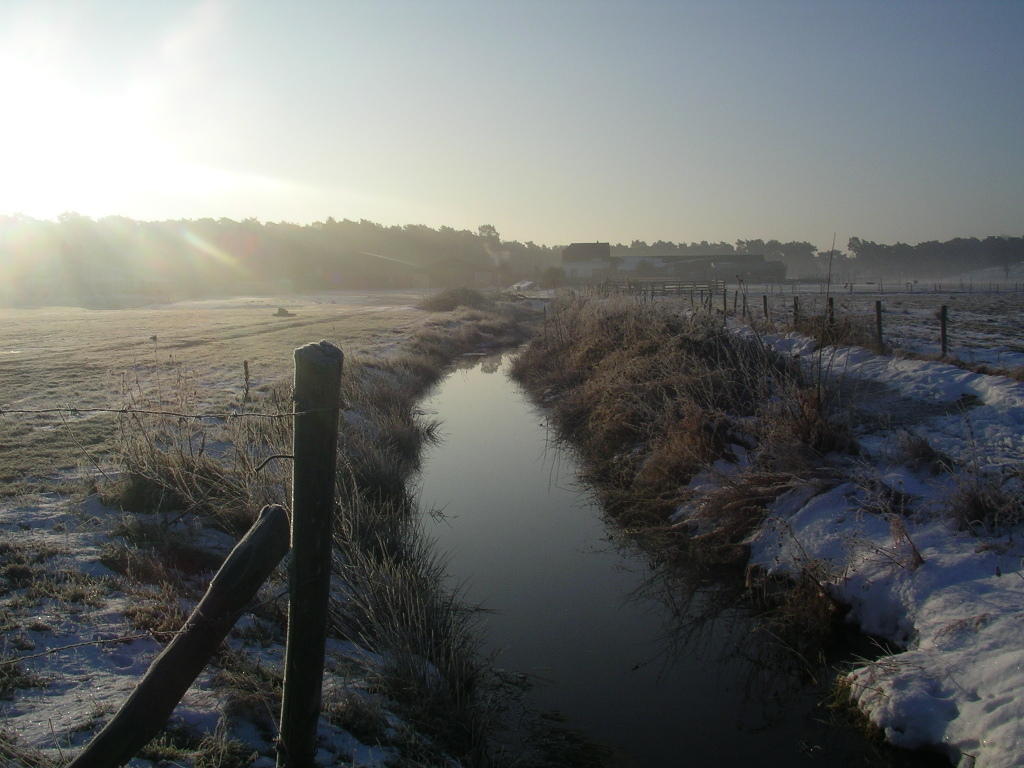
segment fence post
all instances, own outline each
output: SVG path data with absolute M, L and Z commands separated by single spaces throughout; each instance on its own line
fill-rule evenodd
M 331 558 L 341 373 L 343 365 L 343 353 L 339 348 L 325 341 L 295 349 L 294 403 L 295 407 L 293 444 L 294 463 L 291 536 L 292 552 L 289 574 L 289 603 L 283 698 L 277 764 L 280 768 L 313 768 L 320 709 L 331 568 Z
M 799 312 L 799 296 L 793 296 L 793 321 L 794 327 L 798 325 L 800 317 Z
M 230 553 L 212 580 L 205 594 L 180 631 L 152 663 L 141 681 L 113 717 L 76 758 L 69 764 L 67 768 L 106 768 L 123 765 L 161 731 L 180 700 L 221 644 L 239 615 L 288 551 L 288 520 L 284 508 L 275 505 L 264 507 L 258 519 Z
M 875 304 L 876 341 L 880 352 L 883 348 L 882 314 L 882 304 L 881 300 L 876 300 Z
M 770 317 L 768 303 L 768 294 L 763 294 L 762 298 L 763 302 L 763 308 L 764 316 L 766 321 L 770 322 Z
M 829 296 L 827 300 L 827 320 L 830 327 L 835 327 L 834 301 L 834 297 Z
M 727 296 L 727 292 L 728 294 L 727 288 L 723 286 L 723 300 L 722 304 L 723 310 L 723 317 L 727 316 L 728 307 Z
M 940 308 L 939 320 L 940 318 L 940 335 L 941 353 L 942 357 L 946 357 L 947 353 L 947 305 L 942 305 Z

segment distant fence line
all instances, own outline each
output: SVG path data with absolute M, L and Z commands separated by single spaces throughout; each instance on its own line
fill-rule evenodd
M 784 282 L 736 279 L 687 281 L 650 278 L 641 279 L 607 280 L 577 287 L 573 290 L 587 290 L 599 293 L 621 293 L 656 296 L 685 294 L 691 291 L 719 292 L 726 286 L 748 287 L 752 292 L 756 289 L 773 295 L 777 293 L 864 294 L 908 293 L 913 294 L 938 293 L 1024 293 L 1024 282 L 994 281 L 983 282 L 963 281 L 909 281 L 900 279 L 863 281 L 832 280 L 809 281 L 791 280 Z
M 642 301 L 650 301 L 659 296 L 688 297 L 691 309 L 720 315 L 724 319 L 731 315 L 752 322 L 756 320 L 754 306 L 750 298 L 757 295 L 755 288 L 765 289 L 768 284 L 748 284 L 740 279 L 731 290 L 725 281 L 690 282 L 682 281 L 608 281 L 588 287 L 588 291 L 604 295 L 619 293 L 635 296 Z M 793 292 L 791 313 L 783 310 L 782 315 L 771 307 L 769 293 L 761 293 L 761 311 L 764 323 L 773 328 L 777 319 L 793 328 L 800 328 L 801 324 L 813 318 L 822 318 L 822 331 L 830 333 L 838 328 L 835 296 L 852 293 L 852 286 L 823 284 L 824 303 L 816 307 L 813 299 L 802 307 L 800 294 Z M 875 300 L 873 313 L 855 313 L 846 315 L 865 321 L 865 328 L 878 351 L 885 348 L 883 330 L 883 301 Z M 949 354 L 949 307 L 943 303 L 936 313 L 940 357 L 947 358 Z M 936 292 L 942 292 L 943 283 L 932 283 Z M 1024 284 L 1014 283 L 1014 290 L 1022 290 Z
M 623 281 L 606 281 L 593 287 L 599 292 L 614 293 L 624 293 L 637 295 L 644 294 L 652 296 L 684 295 L 688 293 L 716 293 L 724 289 L 727 281 L 719 280 L 696 281 L 646 280 L 625 280 Z

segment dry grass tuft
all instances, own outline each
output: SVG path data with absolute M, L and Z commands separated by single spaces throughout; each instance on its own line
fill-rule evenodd
M 444 586 L 444 563 L 433 552 L 404 502 L 398 498 L 384 504 L 351 488 L 341 504 L 341 517 L 337 539 L 335 572 L 347 589 L 332 601 L 332 632 L 385 656 L 385 663 L 366 670 L 376 687 L 401 705 L 404 718 L 416 728 L 430 735 L 473 765 L 486 754 L 491 712 L 480 697 L 486 676 L 475 631 L 475 614 Z
M 954 461 L 947 455 L 937 450 L 922 436 L 904 430 L 897 435 L 897 451 L 896 460 L 918 471 L 925 471 L 933 475 L 951 471 L 954 466 Z
M 5 728 L 0 727 L 0 763 L 7 768 L 56 768 L 57 763 L 37 750 L 20 744 L 14 734 Z
M 451 312 L 461 306 L 478 309 L 490 308 L 494 302 L 476 289 L 465 287 L 447 289 L 423 299 L 417 306 L 428 311 L 437 312 Z
M 131 626 L 135 629 L 153 634 L 160 640 L 165 642 L 170 640 L 172 635 L 182 629 L 188 617 L 181 604 L 180 587 L 169 582 L 165 582 L 150 590 L 141 589 L 133 591 L 131 604 L 125 609 L 125 616 Z
M 1024 472 L 1018 468 L 1005 473 L 986 473 L 967 469 L 958 475 L 958 485 L 948 500 L 947 513 L 960 529 L 973 531 L 977 534 L 999 535 L 1024 523 Z
M 16 657 L 0 653 L 0 699 L 10 699 L 17 689 L 39 687 L 45 685 L 44 679 L 24 669 L 18 662 Z M 2 734 L 0 732 L 0 751 L 3 747 Z
M 338 560 L 332 631 L 386 660 L 363 671 L 398 706 L 401 717 L 427 737 L 394 736 L 416 754 L 431 754 L 429 765 L 444 761 L 439 749 L 458 756 L 468 765 L 485 763 L 491 712 L 483 691 L 486 675 L 473 630 L 473 614 L 443 587 L 443 566 L 419 534 L 409 478 L 418 468 L 422 447 L 436 438 L 437 427 L 416 410 L 417 401 L 442 375 L 453 359 L 468 351 L 508 346 L 523 341 L 530 322 L 526 308 L 496 304 L 474 292 L 457 292 L 445 317 L 428 319 L 399 352 L 382 359 L 354 354 L 347 358 L 342 382 L 336 548 Z M 156 632 L 179 629 L 185 617 L 176 615 L 177 597 L 204 563 L 192 560 L 189 540 L 173 532 L 200 521 L 236 534 L 248 527 L 254 514 L 266 503 L 285 503 L 290 499 L 290 461 L 277 459 L 256 471 L 265 457 L 291 453 L 291 419 L 184 420 L 131 413 L 122 416 L 119 455 L 125 478 L 107 494 L 126 509 L 160 514 L 154 518 L 134 517 L 119 531 L 125 542 L 108 548 L 104 560 L 115 569 L 161 586 L 128 617 L 136 626 Z M 217 681 L 229 691 L 228 711 L 261 721 L 270 734 L 279 696 L 280 680 L 242 658 L 227 658 Z M 291 387 L 284 383 L 247 391 L 249 397 L 229 406 L 234 412 L 288 413 L 292 410 Z M 166 388 L 163 392 L 179 411 L 192 410 L 189 392 Z M 349 709 L 347 703 L 327 697 L 325 711 Z M 165 405 L 157 402 L 131 402 L 135 407 Z
M 829 322 L 827 316 L 801 317 L 798 323 L 791 325 L 792 330 L 814 339 L 823 347 L 827 346 L 838 347 L 860 346 L 878 351 L 875 330 L 871 319 L 846 315 L 837 315 L 833 322 Z
M 657 525 L 686 498 L 685 486 L 696 472 L 722 458 L 736 460 L 736 449 L 751 450 L 758 470 L 774 473 L 814 472 L 823 454 L 834 451 L 856 452 L 856 446 L 829 390 L 806 381 L 799 367 L 767 349 L 755 338 L 738 337 L 706 315 L 683 317 L 661 306 L 616 299 L 601 300 L 580 297 L 560 302 L 549 315 L 545 336 L 534 341 L 517 360 L 513 372 L 538 398 L 552 401 L 556 421 L 564 437 L 581 447 L 589 473 L 611 497 L 639 499 L 639 505 L 613 504 L 613 513 L 635 524 L 638 505 L 648 525 Z
M 700 551 L 702 558 L 716 564 L 743 565 L 747 559 L 746 539 L 765 518 L 768 506 L 784 493 L 796 487 L 802 481 L 798 476 L 760 472 L 749 472 L 734 478 L 729 478 L 719 487 L 703 495 L 689 519 L 691 525 L 696 524 L 698 532 L 692 538 L 693 547 Z
M 687 574 L 680 589 L 697 591 L 711 572 L 723 567 L 739 571 L 748 559 L 748 537 L 764 519 L 771 504 L 785 492 L 810 482 L 829 479 L 829 453 L 856 454 L 859 450 L 838 395 L 826 381 L 767 348 L 755 334 L 743 337 L 722 327 L 721 320 L 702 314 L 682 317 L 663 305 L 583 296 L 561 301 L 549 312 L 545 332 L 515 361 L 514 374 L 539 400 L 549 403 L 562 437 L 579 447 L 587 475 L 595 481 L 608 512 L 649 547 L 655 560 Z M 747 590 L 765 612 L 763 627 L 800 658 L 813 658 L 836 627 L 836 610 L 823 581 L 804 574 L 784 590 Z M 696 474 L 707 471 L 718 479 L 715 490 L 695 492 L 687 486 Z M 704 601 L 709 619 L 736 603 L 736 594 L 726 589 L 729 599 Z M 669 515 L 685 509 L 685 520 L 670 525 Z M 694 594 L 678 598 L 691 605 L 702 601 Z M 720 470 L 712 469 L 720 460 L 727 462 Z

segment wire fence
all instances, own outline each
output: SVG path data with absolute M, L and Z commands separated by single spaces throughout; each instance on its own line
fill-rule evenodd
M 15 408 L 0 405 L 0 416 L 15 415 L 39 415 L 43 414 L 66 415 L 76 415 L 94 413 L 105 413 L 123 415 L 135 414 L 160 416 L 184 419 L 218 419 L 225 420 L 243 418 L 256 418 L 279 419 L 324 412 L 337 409 L 311 409 L 273 413 L 243 411 L 239 412 L 220 412 L 194 413 L 164 410 L 143 409 L 130 407 L 116 408 L 61 407 L 39 408 Z

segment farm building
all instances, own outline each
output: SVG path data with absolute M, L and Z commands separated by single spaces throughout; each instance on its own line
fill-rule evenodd
M 630 255 L 622 258 L 620 269 L 624 274 L 632 274 L 639 277 L 648 276 L 666 277 L 685 280 L 723 280 L 780 281 L 785 279 L 786 266 L 780 261 L 766 261 L 762 254 L 729 254 L 696 256 L 684 254 L 652 255 Z
M 595 243 L 573 243 L 563 249 L 562 254 L 562 267 L 567 278 L 571 280 L 584 280 L 605 277 L 617 271 L 616 266 L 617 260 L 612 257 L 609 243 L 593 242 Z

